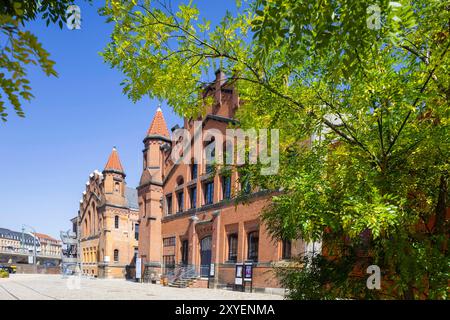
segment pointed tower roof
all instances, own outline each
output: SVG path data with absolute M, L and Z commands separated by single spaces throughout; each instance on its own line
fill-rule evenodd
M 124 173 L 124 171 L 121 163 L 119 157 L 116 147 L 113 147 L 112 151 L 105 166 L 104 171 L 111 171 L 115 172 Z
M 170 137 L 164 117 L 162 111 L 160 107 L 158 107 L 158 108 L 153 119 L 151 124 L 147 132 L 147 135 L 156 135 L 163 136 L 168 138 Z

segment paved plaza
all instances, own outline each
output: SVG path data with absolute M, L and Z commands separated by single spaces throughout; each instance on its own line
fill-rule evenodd
M 178 288 L 166 287 L 156 284 L 144 284 L 116 279 L 96 279 L 73 277 L 64 277 L 60 275 L 18 274 L 12 274 L 10 278 L 0 279 L 0 300 L 77 300 L 82 299 L 91 300 L 95 299 L 104 300 L 113 300 L 117 299 L 134 300 L 175 300 L 182 299 L 203 300 L 207 299 L 212 300 L 216 299 L 233 300 L 262 300 L 283 299 L 283 296 L 269 294 L 236 292 L 227 290 L 194 288 Z

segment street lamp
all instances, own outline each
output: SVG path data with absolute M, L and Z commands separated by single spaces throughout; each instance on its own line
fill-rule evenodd
M 36 244 L 36 232 L 34 228 L 28 225 L 24 224 L 22 226 L 23 230 L 25 226 L 26 227 L 32 230 L 33 234 L 33 238 L 34 254 L 34 265 L 38 264 L 37 263 L 37 259 Z

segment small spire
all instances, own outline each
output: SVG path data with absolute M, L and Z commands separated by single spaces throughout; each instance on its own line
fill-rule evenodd
M 119 172 L 124 173 L 124 171 L 121 163 L 119 157 L 116 147 L 114 146 L 111 153 L 105 166 L 104 171 L 106 171 L 110 170 Z
M 147 135 L 158 135 L 168 137 L 170 137 L 169 134 L 165 120 L 160 105 L 157 109 L 157 110 L 150 126 L 147 132 Z

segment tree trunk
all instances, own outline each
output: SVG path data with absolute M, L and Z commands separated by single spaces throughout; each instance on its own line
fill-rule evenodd
M 447 203 L 448 191 L 448 178 L 446 174 L 442 174 L 440 179 L 439 192 L 438 199 L 436 207 L 436 218 L 434 227 L 434 231 L 438 234 L 444 234 L 445 230 L 446 218 Z

